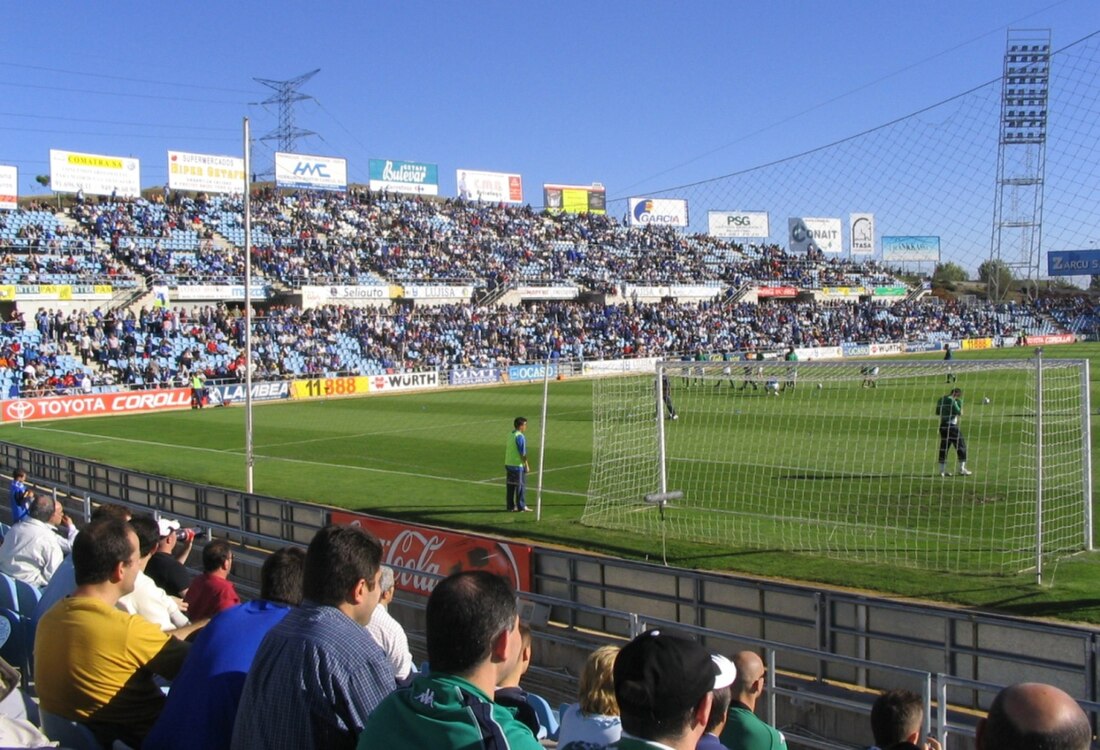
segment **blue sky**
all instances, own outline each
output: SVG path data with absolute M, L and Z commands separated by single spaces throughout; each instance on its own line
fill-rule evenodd
M 322 2 L 140 3 L 125 1 L 108 3 L 8 3 L 0 33 L 0 163 L 19 166 L 21 193 L 37 192 L 33 175 L 47 172 L 49 148 L 140 157 L 144 186 L 165 183 L 167 149 L 240 155 L 240 119 L 248 115 L 258 136 L 276 126 L 275 111 L 254 104 L 270 94 L 252 78 L 285 79 L 320 67 L 321 71 L 302 90 L 315 98 L 297 107 L 295 123 L 320 135 L 300 141 L 298 152 L 347 157 L 351 181 L 366 182 L 368 157 L 438 163 L 442 194 L 454 195 L 456 167 L 522 173 L 527 202 L 539 204 L 542 182 L 604 183 L 612 199 L 724 174 L 806 150 L 919 109 L 1000 75 L 1007 27 L 1052 28 L 1055 48 L 1100 28 L 1100 4 L 1093 0 L 971 2 L 967 0 L 915 2 L 572 2 Z M 271 156 L 258 149 L 256 169 Z

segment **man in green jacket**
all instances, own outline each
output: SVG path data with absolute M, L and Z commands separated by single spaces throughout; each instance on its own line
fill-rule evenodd
M 501 678 L 512 670 L 520 656 L 522 645 L 514 590 L 505 579 L 484 571 L 463 571 L 440 581 L 429 597 L 426 612 L 426 636 L 430 671 L 414 678 L 410 685 L 389 695 L 370 716 L 359 738 L 358 750 L 410 748 L 509 750 L 538 750 L 542 747 L 528 727 L 515 718 L 514 711 L 494 703 L 491 697 Z

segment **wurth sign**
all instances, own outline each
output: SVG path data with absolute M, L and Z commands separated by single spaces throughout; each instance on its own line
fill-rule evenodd
M 68 396 L 23 399 L 0 402 L 0 421 L 6 423 L 136 413 L 173 409 L 190 408 L 191 389 L 187 388 L 166 389 Z

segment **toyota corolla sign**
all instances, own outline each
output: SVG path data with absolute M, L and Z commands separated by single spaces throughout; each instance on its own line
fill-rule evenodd
M 176 388 L 70 396 L 23 399 L 0 402 L 0 418 L 5 423 L 136 413 L 190 407 L 191 388 Z

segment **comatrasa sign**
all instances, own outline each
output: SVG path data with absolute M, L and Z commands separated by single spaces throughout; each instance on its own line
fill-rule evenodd
M 0 418 L 4 423 L 137 413 L 171 409 L 190 408 L 191 388 L 175 388 L 98 394 L 20 399 L 0 402 Z

